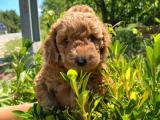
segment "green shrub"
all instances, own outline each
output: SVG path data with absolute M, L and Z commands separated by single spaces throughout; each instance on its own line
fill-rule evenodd
M 126 46 L 125 54 L 128 54 L 126 55 L 132 57 L 138 54 L 145 54 L 145 46 L 151 44 L 152 44 L 151 38 L 145 38 L 142 34 L 142 33 L 137 30 L 139 29 L 136 29 L 137 25 L 135 24 L 129 24 L 128 26 L 124 28 L 125 27 L 119 27 L 115 29 L 116 34 L 113 38 L 113 41 L 118 40 L 125 46 Z
M 17 14 L 15 10 L 6 10 L 4 11 L 0 10 L 0 23 L 6 24 L 5 25 L 7 28 L 7 32 L 16 33 L 14 32 L 19 32 L 20 28 L 20 18 Z
M 2 79 L 2 86 L 0 89 L 1 92 L 0 93 L 3 93 L 0 99 L 0 106 L 6 105 L 10 105 L 17 104 L 25 102 L 33 102 L 35 101 L 35 97 L 33 87 L 33 80 L 38 71 L 39 71 L 41 63 L 40 53 L 38 52 L 34 54 L 34 60 L 33 57 L 33 53 L 32 55 L 29 51 L 31 50 L 32 43 L 30 41 L 24 40 L 23 43 L 22 47 L 11 52 L 10 55 L 8 62 L 10 62 L 10 68 L 8 69 L 12 69 L 13 74 L 16 76 L 11 79 L 13 80 L 3 81 Z M 11 102 L 6 102 L 9 100 Z
M 51 120 L 49 119 L 58 120 L 75 120 L 79 119 L 88 120 L 100 120 L 104 119 L 123 120 L 128 120 L 145 119 L 143 120 L 160 119 L 160 113 L 159 109 L 160 105 L 160 92 L 159 94 L 160 84 L 159 82 L 160 78 L 160 53 L 159 55 L 160 47 L 160 34 L 154 36 L 154 42 L 153 46 L 145 46 L 146 52 L 146 57 L 139 55 L 134 58 L 124 57 L 125 48 L 119 41 L 115 41 L 110 49 L 111 57 L 106 60 L 106 65 L 107 63 L 108 68 L 102 71 L 102 75 L 103 75 L 106 81 L 104 86 L 108 91 L 104 96 L 100 96 L 96 93 L 92 93 L 88 90 L 86 85 L 88 81 L 89 77 L 91 73 L 81 73 L 79 76 L 76 71 L 72 69 L 67 72 L 67 74 L 61 73 L 62 77 L 69 83 L 75 94 L 75 98 L 78 106 L 73 110 L 66 108 L 65 110 L 61 110 L 55 107 L 48 111 L 44 110 L 40 105 L 36 103 L 27 113 L 25 112 L 15 111 L 16 115 L 23 118 L 27 120 L 34 119 L 38 119 Z M 112 83 L 109 81 L 112 80 Z
M 79 119 L 90 120 L 94 119 L 95 120 L 109 119 L 120 120 L 126 120 L 145 119 L 143 120 L 160 119 L 160 110 L 159 112 L 160 104 L 160 52 L 160 34 L 153 36 L 153 44 L 144 46 L 145 57 L 142 53 L 134 57 L 130 57 L 126 54 L 127 46 L 122 42 L 115 40 L 110 48 L 110 57 L 106 59 L 107 69 L 100 71 L 106 80 L 104 86 L 107 90 L 107 93 L 103 96 L 98 95 L 97 93 L 93 93 L 88 90 L 87 85 L 88 80 L 91 73 L 83 73 L 78 74 L 75 70 L 71 69 L 66 73 L 61 73 L 62 77 L 69 83 L 75 94 L 75 98 L 77 102 L 77 107 L 73 110 L 66 108 L 65 110 L 61 110 L 56 107 L 51 108 L 51 110 L 47 111 L 42 108 L 39 104 L 35 103 L 33 107 L 27 112 L 17 111 L 13 111 L 17 116 L 21 117 L 25 120 L 36 120 L 42 119 L 46 120 L 50 119 L 61 120 L 75 120 Z M 16 75 L 14 80 L 8 81 L 1 81 L 0 92 L 0 107 L 7 105 L 17 104 L 25 102 L 36 102 L 32 84 L 35 76 L 39 70 L 42 62 L 40 56 L 39 52 L 35 54 L 35 62 L 30 62 L 33 61 L 32 55 L 28 52 L 32 44 L 30 43 L 25 43 L 22 48 L 20 48 L 17 52 L 12 54 L 12 68 L 15 72 Z

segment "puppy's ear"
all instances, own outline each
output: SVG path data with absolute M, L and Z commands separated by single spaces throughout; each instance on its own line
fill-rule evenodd
M 57 64 L 59 61 L 60 55 L 59 57 L 59 52 L 57 48 L 56 42 L 57 26 L 55 23 L 53 26 L 52 24 L 51 30 L 50 28 L 49 34 L 46 39 L 44 43 L 43 50 L 43 54 L 45 63 L 50 64 Z
M 107 28 L 104 26 L 103 28 L 103 32 L 102 30 L 103 34 L 102 45 L 100 49 L 101 55 L 101 59 L 104 60 L 105 60 L 105 58 L 109 55 L 109 51 L 108 48 L 110 47 L 111 43 L 111 36 L 108 32 Z

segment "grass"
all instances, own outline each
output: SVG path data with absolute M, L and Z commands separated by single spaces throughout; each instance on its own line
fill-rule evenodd
M 14 39 L 16 40 L 11 40 L 6 43 L 5 44 L 5 49 L 4 47 L 5 51 L 7 51 L 9 53 L 16 50 L 17 49 L 21 48 L 22 46 L 22 39 Z

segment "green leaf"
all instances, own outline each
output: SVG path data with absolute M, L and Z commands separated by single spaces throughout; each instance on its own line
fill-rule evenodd
M 17 117 L 25 119 L 31 118 L 32 116 L 32 115 L 26 112 L 24 112 L 19 110 L 15 110 L 13 111 L 12 111 L 16 116 Z
M 18 79 L 22 82 L 24 82 L 27 76 L 27 75 L 26 71 L 24 71 L 20 73 L 20 78 Z
M 53 10 L 49 10 L 48 13 L 49 16 L 53 16 L 55 14 Z
M 39 104 L 35 103 L 33 106 L 33 113 L 34 113 L 36 118 L 39 119 L 43 119 L 44 117 L 44 113 L 43 109 Z
M 56 120 L 53 115 L 49 115 L 47 116 L 46 116 L 45 120 Z
M 82 87 L 83 82 L 85 77 L 86 77 L 87 73 L 88 72 L 83 73 L 81 70 L 80 76 L 78 81 L 79 81 L 78 85 L 78 89 L 79 91 Z
M 120 50 L 120 45 L 119 41 L 117 41 L 116 40 L 115 45 L 114 49 L 115 47 L 114 51 L 114 55 L 117 57 Z
M 142 106 L 145 101 L 149 98 L 149 92 L 150 91 L 146 90 L 140 100 L 137 107 L 138 107 L 138 109 Z
M 129 67 L 126 72 L 125 76 L 127 81 L 129 81 L 131 76 L 131 68 Z
M 12 56 L 15 62 L 16 61 L 17 63 L 18 60 L 15 54 L 13 53 L 12 52 Z
M 147 62 L 150 68 L 152 69 L 154 65 L 153 65 L 155 61 L 154 62 L 153 49 L 149 46 L 147 46 L 146 49 L 147 58 Z
M 75 79 L 70 79 L 70 83 L 71 87 L 75 93 L 77 97 L 78 95 L 79 97 L 79 94 L 77 84 Z
M 61 75 L 65 81 L 69 82 L 69 78 L 68 77 L 65 73 L 61 72 L 60 73 Z
M 65 117 L 66 118 L 68 119 L 66 120 L 76 120 L 76 119 L 71 113 L 70 114 L 68 109 L 70 108 L 68 108 L 64 110 L 63 113 Z
M 130 116 L 126 114 L 122 116 L 122 119 L 125 120 L 130 120 L 129 117 Z
M 92 120 L 101 120 L 102 115 L 103 114 L 97 111 L 94 111 L 92 114 L 92 116 L 95 118 Z M 105 120 L 105 119 L 104 118 L 104 120 Z
M 89 78 L 91 74 L 90 72 L 89 74 L 85 76 L 82 86 L 82 93 L 85 89 L 86 90 L 87 85 Z
M 101 98 L 97 98 L 94 102 L 94 105 L 92 109 L 91 108 L 91 112 L 93 112 L 101 100 Z
M 70 69 L 69 71 L 68 69 L 67 76 L 69 78 L 71 87 L 75 93 L 77 97 L 79 94 L 76 80 L 78 76 L 78 74 L 76 70 L 72 69 Z
M 12 68 L 13 66 L 15 70 L 18 66 L 15 62 L 14 62 L 12 64 Z
M 130 96 L 130 100 L 133 100 L 131 99 L 136 100 L 137 100 L 137 94 L 139 93 L 132 91 L 131 90 Z
M 68 69 L 67 75 L 70 80 L 76 80 L 78 76 L 78 74 L 76 70 L 72 69 L 70 69 L 69 71 Z
M 126 108 L 126 114 L 128 114 L 132 112 L 132 111 L 135 107 L 137 103 L 133 98 L 129 103 L 127 107 Z
M 155 22 L 160 23 L 160 19 L 157 17 L 154 18 Z
M 154 55 L 156 64 L 157 66 L 160 62 L 160 34 L 159 34 L 155 36 L 154 39 Z
M 133 34 L 138 34 L 138 30 L 135 28 L 132 29 Z
M 160 33 L 158 34 L 154 36 L 153 35 L 154 41 L 155 43 L 160 42 Z
M 85 110 L 84 109 L 85 105 L 88 100 L 89 96 L 89 91 L 87 90 L 83 91 L 82 90 L 82 94 L 81 92 L 80 95 L 78 97 L 78 103 L 83 110 L 84 112 Z

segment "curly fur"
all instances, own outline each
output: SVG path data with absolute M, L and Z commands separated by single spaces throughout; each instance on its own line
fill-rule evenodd
M 110 37 L 103 24 L 96 16 L 93 10 L 89 7 L 85 5 L 77 5 L 70 8 L 65 14 L 65 15 L 52 25 L 48 36 L 44 44 L 44 52 L 43 54 L 44 58 L 44 62 L 40 71 L 35 79 L 35 90 L 37 99 L 40 104 L 44 107 L 58 106 L 63 108 L 68 105 L 71 109 L 75 107 L 75 101 L 74 94 L 70 87 L 63 79 L 60 74 L 60 72 L 65 72 L 72 67 L 78 71 L 83 70 L 83 71 L 92 72 L 88 85 L 90 90 L 95 90 L 97 89 L 102 92 L 99 87 L 103 82 L 103 78 L 99 71 L 102 67 L 104 60 L 108 54 L 107 49 L 109 46 L 111 41 Z M 84 66 L 78 65 L 76 61 L 79 57 L 85 59 L 86 63 Z

